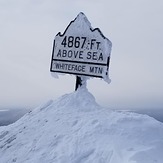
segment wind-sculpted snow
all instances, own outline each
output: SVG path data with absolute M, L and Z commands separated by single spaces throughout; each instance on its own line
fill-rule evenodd
M 134 113 L 113 111 L 109 109 L 100 107 L 96 102 L 94 97 L 84 88 L 80 88 L 79 90 L 73 93 L 65 95 L 56 100 L 52 100 L 30 112 L 13 124 L 5 127 L 0 127 L 0 162 L 3 163 L 79 163 L 163 163 L 163 158 L 162 152 L 163 150 L 163 124 L 148 116 Z

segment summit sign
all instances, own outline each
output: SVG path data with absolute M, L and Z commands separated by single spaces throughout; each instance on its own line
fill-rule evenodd
M 56 36 L 54 42 L 52 55 L 51 66 L 50 71 L 56 73 L 64 73 L 73 74 L 79 76 L 86 76 L 103 78 L 107 80 L 108 78 L 108 73 L 110 57 L 111 49 L 112 45 L 110 41 L 106 38 L 98 28 L 93 29 L 90 23 L 86 17 L 83 13 L 80 13 L 74 20 L 70 22 L 70 23 L 63 34 L 59 32 Z

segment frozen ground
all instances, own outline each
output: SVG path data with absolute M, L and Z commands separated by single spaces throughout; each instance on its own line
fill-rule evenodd
M 55 100 L 51 100 L 45 104 L 28 113 L 16 122 L 8 126 L 4 126 L 0 127 L 0 162 L 5 163 L 10 163 L 14 162 L 19 163 L 32 163 L 30 162 L 39 163 L 84 163 L 163 163 L 163 157 L 162 153 L 163 149 L 163 124 L 155 119 L 145 115 L 128 112 L 119 112 L 100 107 L 95 101 L 94 97 L 83 87 L 76 92 L 65 95 Z

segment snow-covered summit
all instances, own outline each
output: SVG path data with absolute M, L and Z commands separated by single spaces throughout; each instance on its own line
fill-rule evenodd
M 134 113 L 122 112 L 118 112 L 105 108 L 100 107 L 96 102 L 94 97 L 85 88 L 81 88 L 77 91 L 63 96 L 54 101 L 52 100 L 28 113 L 14 124 L 0 128 L 0 163 L 11 163 L 15 162 L 18 163 L 163 163 L 163 158 L 162 152 L 163 150 L 163 124 L 148 116 Z

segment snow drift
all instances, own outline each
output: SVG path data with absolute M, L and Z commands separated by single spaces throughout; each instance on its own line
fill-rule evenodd
M 77 91 L 63 96 L 56 100 L 52 101 L 52 100 L 30 112 L 13 124 L 8 126 L 0 127 L 0 163 L 12 163 L 14 162 L 19 163 L 163 163 L 163 124 L 148 116 L 134 113 L 113 111 L 109 109 L 100 107 L 95 101 L 95 99 L 85 88 L 81 88 Z

